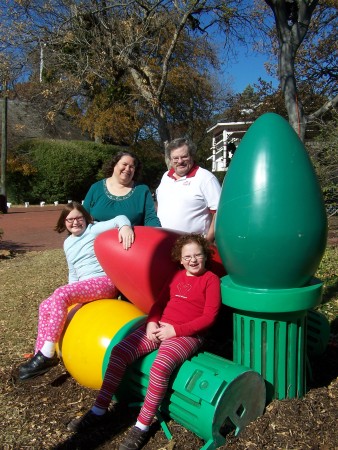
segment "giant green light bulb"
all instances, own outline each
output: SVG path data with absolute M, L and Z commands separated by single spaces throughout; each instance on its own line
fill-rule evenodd
M 268 113 L 261 116 L 250 128 L 241 142 L 232 160 L 223 185 L 216 221 L 216 243 L 224 265 L 232 281 L 241 286 L 263 289 L 285 289 L 305 286 L 317 269 L 325 249 L 327 233 L 327 217 L 319 183 L 304 145 L 286 120 L 274 113 Z

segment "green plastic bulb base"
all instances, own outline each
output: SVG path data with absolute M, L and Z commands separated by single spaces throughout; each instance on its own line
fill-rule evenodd
M 292 312 L 306 310 L 313 308 L 321 303 L 321 299 L 323 283 L 316 278 L 312 278 L 311 283 L 304 287 L 284 289 L 266 289 L 252 288 L 240 285 L 233 282 L 230 276 L 224 276 L 221 283 L 222 301 L 224 304 L 233 308 L 247 311 L 267 313 L 279 313 Z
M 248 315 L 246 311 L 235 311 L 234 318 L 233 360 L 239 364 L 244 364 L 261 374 L 266 381 L 267 399 L 269 403 L 272 399 L 301 398 L 306 392 L 306 311 L 274 315 L 261 313 L 258 317 L 252 313 Z
M 301 397 L 306 393 L 306 357 L 307 310 L 319 304 L 321 300 L 322 284 L 319 280 L 314 279 L 310 285 L 302 288 L 286 289 L 256 289 L 239 286 L 232 282 L 231 277 L 223 277 L 221 286 L 223 303 L 234 308 L 234 327 L 233 358 L 236 363 L 247 366 L 261 374 L 266 381 L 267 389 L 267 400 Z

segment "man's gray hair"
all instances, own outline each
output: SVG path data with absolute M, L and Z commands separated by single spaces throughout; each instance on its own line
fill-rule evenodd
M 168 143 L 165 150 L 168 157 L 170 158 L 171 156 L 171 152 L 185 145 L 188 147 L 189 155 L 193 158 L 196 154 L 197 149 L 195 144 L 190 140 L 186 138 L 176 138 Z

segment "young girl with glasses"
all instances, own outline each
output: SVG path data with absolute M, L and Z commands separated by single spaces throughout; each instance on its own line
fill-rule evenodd
M 58 358 L 55 353 L 57 343 L 61 336 L 70 306 L 76 304 L 84 304 L 98 299 L 115 298 L 118 290 L 106 275 L 95 256 L 94 247 L 94 241 L 97 235 L 112 228 L 119 228 L 118 239 L 125 250 L 129 249 L 134 241 L 134 234 L 129 219 L 125 216 L 121 215 L 110 220 L 98 223 L 94 223 L 92 218 L 83 206 L 76 202 L 70 202 L 63 208 L 54 230 L 60 233 L 66 230 L 69 235 L 63 243 L 69 271 L 68 284 L 57 288 L 52 295 L 41 303 L 39 309 L 38 331 L 34 356 L 28 361 L 19 367 L 19 377 L 21 381 L 43 374 L 58 363 Z
M 221 305 L 220 286 L 220 279 L 214 274 L 206 269 L 205 264 L 211 253 L 210 244 L 202 235 L 194 234 L 187 234 L 178 238 L 172 250 L 172 258 L 183 266 L 183 270 L 179 270 L 174 276 L 165 294 L 155 302 L 149 313 L 146 324 L 142 326 L 125 338 L 113 348 L 102 385 L 93 407 L 81 417 L 73 419 L 68 425 L 68 430 L 80 432 L 101 424 L 109 418 L 108 409 L 113 395 L 116 391 L 128 365 L 140 357 L 158 349 L 158 353 L 151 367 L 148 387 L 144 402 L 136 422 L 119 448 L 120 450 L 133 449 L 140 449 L 145 443 L 149 436 L 149 427 L 165 395 L 171 374 L 178 367 L 187 359 L 197 352 L 203 343 L 206 330 L 214 323 Z

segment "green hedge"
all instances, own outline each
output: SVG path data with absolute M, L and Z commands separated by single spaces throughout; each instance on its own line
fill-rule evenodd
M 36 171 L 28 176 L 21 172 L 8 173 L 8 178 L 7 198 L 14 203 L 21 203 L 28 201 L 34 204 L 44 201 L 50 203 L 57 200 L 63 204 L 69 199 L 81 201 L 92 183 L 97 180 L 98 173 L 104 161 L 111 157 L 113 151 L 119 151 L 119 148 L 80 141 L 34 140 L 25 142 L 16 149 L 16 154 Z
M 97 144 L 93 142 L 85 141 L 39 140 L 30 140 L 23 143 L 16 149 L 15 154 L 24 163 L 28 165 L 33 169 L 33 173 L 27 175 L 22 169 L 7 173 L 7 200 L 13 203 L 21 204 L 27 201 L 33 204 L 39 204 L 41 200 L 51 204 L 56 200 L 64 204 L 70 199 L 79 201 L 83 200 L 90 186 L 98 180 L 104 177 L 102 169 L 106 162 L 110 160 L 113 154 L 127 148 L 111 145 Z M 143 168 L 141 180 L 150 186 L 151 191 L 155 190 L 163 173 L 166 168 L 163 157 L 156 149 L 136 148 L 131 150 L 138 154 L 143 164 Z

